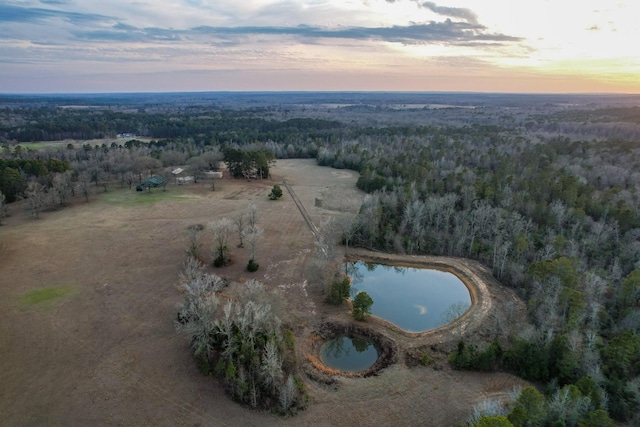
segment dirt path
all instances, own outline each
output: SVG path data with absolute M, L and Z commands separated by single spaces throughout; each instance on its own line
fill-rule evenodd
M 220 217 L 232 217 L 244 211 L 249 203 L 255 203 L 260 213 L 259 224 L 266 229 L 258 250 L 259 272 L 247 274 L 248 248 L 231 248 L 235 264 L 213 272 L 238 282 L 253 277 L 264 282 L 266 287 L 282 296 L 285 323 L 295 327 L 297 341 L 301 349 L 308 334 L 325 319 L 349 319 L 345 310 L 328 308 L 322 301 L 322 292 L 307 283 L 305 265 L 315 240 L 291 196 L 274 202 L 266 198 L 271 186 L 286 177 L 314 224 L 331 216 L 356 211 L 363 196 L 355 187 L 356 173 L 322 168 L 307 160 L 290 160 L 277 162 L 272 181 L 221 180 L 214 193 L 205 185 L 168 186 L 167 194 L 138 194 L 120 188 L 94 197 L 88 204 L 80 200 L 71 208 L 41 214 L 41 220 L 31 220 L 14 204 L 0 231 L 0 425 L 15 426 L 227 426 L 454 425 L 465 420 L 475 402 L 487 396 L 505 392 L 521 381 L 506 374 L 487 375 L 452 371 L 438 361 L 428 367 L 409 367 L 401 361 L 368 379 L 338 378 L 336 384 L 329 386 L 306 379 L 312 399 L 307 411 L 288 419 L 247 409 L 228 400 L 215 379 L 198 374 L 186 339 L 175 334 L 173 319 L 181 296 L 175 286 L 187 243 L 184 231 L 193 224 L 205 225 Z M 372 320 L 371 325 L 403 344 L 407 353 L 441 339 L 434 335 L 417 342 Z M 69 291 L 47 302 L 27 303 L 27 295 L 54 287 Z M 208 256 L 212 242 L 203 239 L 203 253 Z M 497 289 L 492 282 L 486 282 L 492 296 Z M 481 328 L 468 333 L 487 333 Z
M 319 240 L 319 231 L 311 219 L 304 206 L 297 196 L 292 187 L 288 183 L 286 178 L 283 179 L 283 183 L 289 194 L 293 200 L 300 213 L 309 227 L 314 236 L 316 240 Z

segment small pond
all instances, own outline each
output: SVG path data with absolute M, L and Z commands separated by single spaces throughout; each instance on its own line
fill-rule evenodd
M 471 305 L 471 296 L 465 284 L 454 274 L 433 269 L 424 269 L 392 266 L 358 261 L 347 265 L 349 274 L 352 278 L 352 289 L 354 293 L 365 291 L 370 295 L 374 302 L 371 310 L 372 314 L 388 321 L 409 332 L 420 332 L 434 329 L 449 323 L 464 314 Z
M 347 372 L 356 372 L 363 371 L 374 365 L 378 358 L 378 353 L 374 344 L 370 341 L 364 338 L 357 337 L 340 336 L 331 339 L 324 343 L 320 350 L 320 356 L 323 363 L 330 368 Z

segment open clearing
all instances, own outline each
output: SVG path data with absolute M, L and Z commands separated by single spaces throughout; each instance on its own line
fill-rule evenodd
M 198 373 L 186 338 L 174 332 L 175 305 L 182 299 L 176 284 L 187 244 L 185 230 L 193 224 L 206 224 L 222 216 L 232 218 L 254 202 L 257 206 L 265 233 L 258 247 L 259 272 L 246 273 L 249 248 L 235 248 L 236 238 L 231 236 L 234 265 L 210 271 L 236 282 L 256 277 L 271 291 L 282 293 L 287 325 L 294 326 L 299 355 L 303 359 L 306 338 L 323 320 L 349 321 L 346 307 L 336 309 L 323 304 L 321 291 L 305 284 L 305 263 L 314 246 L 314 237 L 288 192 L 276 202 L 266 199 L 271 186 L 286 177 L 316 226 L 331 215 L 357 211 L 363 195 L 355 189 L 356 173 L 315 166 L 315 160 L 278 160 L 271 181 L 222 179 L 214 193 L 207 184 L 169 185 L 166 194 L 155 188 L 151 194 L 120 188 L 93 197 L 89 204 L 77 199 L 73 207 L 42 214 L 40 220 L 31 220 L 14 205 L 0 230 L 0 424 L 15 426 L 123 425 L 148 426 L 299 426 L 410 425 L 447 426 L 461 423 L 470 415 L 473 404 L 487 397 L 502 396 L 522 381 L 510 375 L 457 372 L 449 369 L 442 355 L 433 354 L 434 364 L 409 367 L 405 355 L 421 345 L 456 341 L 451 331 L 420 337 L 408 337 L 372 319 L 366 324 L 402 344 L 398 362 L 371 378 L 341 378 L 331 387 L 305 379 L 312 395 L 308 410 L 286 420 L 273 414 L 253 411 L 229 400 L 216 380 Z M 510 293 L 492 283 L 490 293 L 500 301 L 513 298 Z M 488 273 L 471 261 L 464 268 L 476 269 L 490 282 Z M 204 239 L 206 253 L 212 245 Z M 477 322 L 478 333 L 487 334 Z

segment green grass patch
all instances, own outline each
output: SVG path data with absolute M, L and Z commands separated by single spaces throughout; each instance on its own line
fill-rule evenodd
M 28 307 L 36 305 L 49 305 L 71 293 L 75 289 L 70 285 L 65 285 L 63 286 L 53 286 L 29 291 L 24 294 L 21 300 L 21 305 L 24 307 Z
M 181 189 L 179 190 L 173 187 L 165 192 L 162 188 L 153 188 L 150 193 L 146 190 L 140 192 L 136 191 L 135 187 L 132 189 L 112 189 L 105 193 L 98 193 L 99 199 L 111 204 L 130 206 L 150 204 L 166 200 L 184 200 L 193 199 L 194 197 L 184 193 Z
M 25 142 L 17 144 L 19 146 L 24 150 L 29 150 L 36 151 L 41 150 L 47 148 L 66 148 L 67 144 L 63 142 L 57 141 L 45 141 L 43 142 Z M 15 146 L 6 145 L 8 146 L 11 152 L 15 152 Z
M 23 149 L 36 151 L 48 148 L 53 148 L 66 149 L 69 143 L 71 144 L 77 149 L 81 148 L 85 145 L 90 145 L 94 149 L 96 145 L 100 146 L 105 145 L 109 148 L 113 142 L 117 145 L 124 145 L 129 139 L 135 139 L 144 143 L 148 143 L 154 138 L 134 137 L 129 138 L 111 138 L 91 140 L 69 140 L 47 141 L 21 142 L 17 144 Z M 6 144 L 2 146 L 7 146 L 13 152 L 15 145 L 10 145 Z

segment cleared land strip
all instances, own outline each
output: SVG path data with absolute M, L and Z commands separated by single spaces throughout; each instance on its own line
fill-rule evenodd
M 311 219 L 304 206 L 291 187 L 288 183 L 286 179 L 283 179 L 283 183 L 303 217 L 305 221 L 309 227 L 316 240 L 320 241 L 319 240 L 319 231 Z

